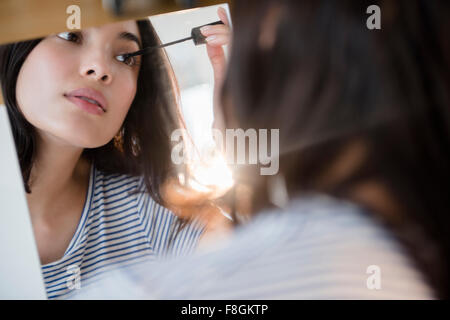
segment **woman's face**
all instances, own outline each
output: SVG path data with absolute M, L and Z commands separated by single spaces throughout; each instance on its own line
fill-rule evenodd
M 119 130 L 135 96 L 139 69 L 139 59 L 129 59 L 124 62 L 117 58 L 118 55 L 139 50 L 140 37 L 137 25 L 134 21 L 127 21 L 74 32 L 66 32 L 46 37 L 31 51 L 20 70 L 17 81 L 16 94 L 18 105 L 25 117 L 37 130 L 41 138 L 49 138 L 70 145 L 85 148 L 99 147 L 109 142 Z

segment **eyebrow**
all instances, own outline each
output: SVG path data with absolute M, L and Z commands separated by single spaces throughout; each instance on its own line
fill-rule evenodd
M 139 39 L 135 34 L 128 32 L 123 32 L 119 34 L 119 39 L 123 39 L 136 42 L 140 50 L 142 47 Z

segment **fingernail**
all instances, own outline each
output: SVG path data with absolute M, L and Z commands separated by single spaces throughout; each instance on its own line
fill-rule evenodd
M 209 26 L 202 26 L 204 27 L 200 28 L 201 33 L 203 33 L 207 32 L 210 28 Z
M 206 40 L 207 42 L 211 42 L 217 39 L 217 36 L 213 35 L 206 38 Z

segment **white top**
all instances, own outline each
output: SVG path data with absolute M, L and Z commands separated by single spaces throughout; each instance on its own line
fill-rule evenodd
M 289 208 L 283 212 L 277 211 L 265 211 L 248 224 L 237 229 L 233 237 L 191 256 L 179 257 L 156 263 L 150 262 L 114 272 L 106 276 L 100 281 L 80 291 L 75 298 L 128 299 L 339 299 L 432 299 L 434 294 L 393 237 L 379 224 L 358 206 L 325 196 L 312 195 L 291 202 Z
M 178 219 L 174 214 L 154 201 L 146 191 L 143 177 L 139 177 L 120 174 L 105 174 L 91 165 L 89 186 L 83 211 L 76 231 L 62 258 L 57 261 L 41 266 L 47 293 L 49 299 L 68 297 L 75 290 L 86 285 L 104 272 L 111 269 L 163 257 L 167 254 L 176 255 L 188 254 L 195 247 L 203 230 L 199 224 L 191 224 L 177 233 Z

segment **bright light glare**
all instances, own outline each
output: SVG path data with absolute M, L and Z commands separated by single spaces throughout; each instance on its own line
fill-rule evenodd
M 191 177 L 188 183 L 189 187 L 199 192 L 213 192 L 218 196 L 222 195 L 232 187 L 234 183 L 231 171 L 222 155 L 216 154 L 213 156 L 209 157 L 207 161 L 193 161 L 187 165 Z M 184 184 L 185 178 L 183 174 L 179 174 L 179 179 L 180 183 Z

